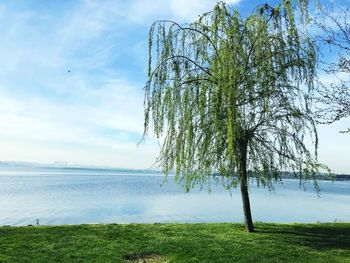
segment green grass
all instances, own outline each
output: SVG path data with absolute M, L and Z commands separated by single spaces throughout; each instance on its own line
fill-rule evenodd
M 245 232 L 242 224 L 165 224 L 93 225 L 22 227 L 0 227 L 0 262 L 202 262 L 305 262 L 325 262 L 329 263 L 344 262 L 350 262 L 350 223 L 318 224 L 274 224 L 256 223 L 256 233 L 250 234 Z M 143 261 L 137 258 L 144 257 Z

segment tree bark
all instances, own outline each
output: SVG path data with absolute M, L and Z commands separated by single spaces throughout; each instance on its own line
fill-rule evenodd
M 247 165 L 247 143 L 242 143 L 240 146 L 240 157 L 239 170 L 240 186 L 242 199 L 244 216 L 246 231 L 249 232 L 254 232 L 254 228 L 252 218 L 250 204 L 248 188 L 248 184 Z

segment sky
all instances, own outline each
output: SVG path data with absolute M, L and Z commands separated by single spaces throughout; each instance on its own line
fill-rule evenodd
M 44 0 L 13 0 L 0 2 L 0 161 L 20 161 L 46 163 L 63 162 L 74 164 L 144 169 L 151 168 L 155 161 L 159 150 L 158 142 L 153 138 L 149 137 L 139 145 L 143 131 L 143 90 L 146 80 L 148 41 L 148 31 L 152 22 L 159 19 L 172 19 L 182 23 L 191 21 L 204 12 L 211 10 L 216 1 L 212 0 L 73 0 L 50 1 Z M 319 158 L 336 172 L 350 173 L 350 135 L 339 134 L 339 130 L 349 127 L 349 120 L 343 120 L 333 125 L 319 127 L 320 143 Z M 244 14 L 251 11 L 260 1 L 231 0 L 227 1 Z

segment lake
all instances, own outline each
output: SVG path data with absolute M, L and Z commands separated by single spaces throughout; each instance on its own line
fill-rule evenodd
M 186 193 L 176 185 L 172 177 L 164 184 L 164 177 L 159 173 L 131 171 L 71 169 L 26 169 L 0 169 L 0 225 L 22 225 L 35 224 L 38 218 L 41 225 L 51 225 L 97 223 L 144 223 L 167 222 L 243 222 L 242 206 L 239 188 L 233 189 L 231 193 L 219 186 L 213 187 L 212 192 L 195 190 Z M 250 189 L 251 204 L 254 221 L 275 222 L 285 223 L 290 222 L 318 222 L 350 221 L 350 181 L 318 181 L 322 190 L 320 197 L 313 191 L 312 182 L 306 186 L 307 190 L 300 189 L 298 180 L 286 179 L 282 185 L 276 185 L 275 192 L 270 192 L 252 185 Z

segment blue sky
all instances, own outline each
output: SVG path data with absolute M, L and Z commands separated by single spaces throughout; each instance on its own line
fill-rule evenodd
M 0 146 L 0 160 L 12 160 L 48 163 L 59 161 L 87 165 L 98 165 L 134 168 L 149 168 L 155 161 L 159 148 L 158 143 L 151 138 L 139 146 L 137 144 L 141 138 L 143 129 L 143 88 L 146 78 L 148 28 L 155 19 L 169 18 L 181 22 L 191 21 L 199 14 L 211 9 L 216 0 L 141 0 L 126 1 L 116 0 L 81 0 L 69 1 L 25 0 L 13 0 L 0 2 Z M 320 159 L 338 172 L 350 172 L 350 163 L 347 158 L 350 154 L 350 136 L 339 134 L 339 130 L 349 126 L 348 119 L 331 126 L 320 126 Z M 247 13 L 259 2 L 245 0 L 230 0 L 240 12 Z

